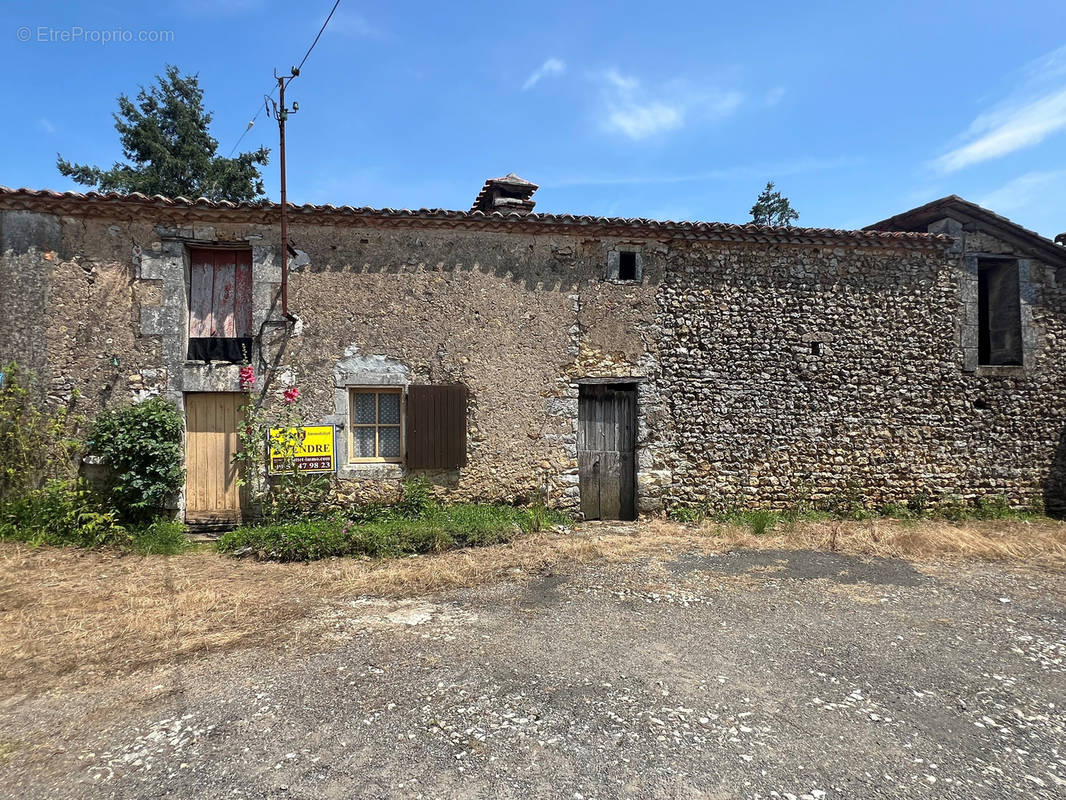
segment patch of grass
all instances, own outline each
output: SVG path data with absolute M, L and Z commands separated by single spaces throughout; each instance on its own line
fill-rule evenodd
M 184 524 L 173 520 L 164 520 L 160 519 L 132 532 L 132 540 L 129 549 L 138 554 L 145 555 L 177 555 L 193 549 L 194 545 L 187 537 Z
M 330 518 L 289 523 L 245 526 L 225 534 L 218 540 L 218 549 L 225 553 L 250 553 L 261 559 L 283 561 L 310 561 L 331 557 L 365 556 L 379 558 L 447 551 L 456 548 L 484 546 L 509 542 L 519 534 L 536 532 L 550 525 L 570 522 L 568 515 L 539 506 L 520 508 L 504 505 L 474 504 L 436 505 L 419 503 L 406 512 L 418 516 L 401 516 L 395 511 L 382 510 L 372 515 L 361 510 L 358 523 L 339 515 Z

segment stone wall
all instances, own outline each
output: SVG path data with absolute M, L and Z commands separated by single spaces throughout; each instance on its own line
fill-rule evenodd
M 544 490 L 554 505 L 577 507 L 576 432 L 578 386 L 583 379 L 627 377 L 639 382 L 638 503 L 645 512 L 670 504 L 789 505 L 851 492 L 875 501 L 904 501 L 918 492 L 972 496 L 1003 493 L 1019 504 L 1046 490 L 1062 498 L 1066 396 L 1063 353 L 1066 294 L 1054 271 L 1033 260 L 1028 269 L 1030 355 L 1023 369 L 965 371 L 963 331 L 967 258 L 936 243 L 908 247 L 703 241 L 686 236 L 507 228 L 471 230 L 443 225 L 293 222 L 290 236 L 309 262 L 290 274 L 290 308 L 301 320 L 294 328 L 283 323 L 278 308 L 278 229 L 255 214 L 182 215 L 161 209 L 153 215 L 89 212 L 81 216 L 19 211 L 0 212 L 0 291 L 7 320 L 0 338 L 0 361 L 18 357 L 39 372 L 51 401 L 64 401 L 77 387 L 84 412 L 161 392 L 180 402 L 183 391 L 237 390 L 236 368 L 185 362 L 184 253 L 199 242 L 242 243 L 253 249 L 259 392 L 268 404 L 289 384 L 302 388 L 310 422 L 339 424 L 339 452 L 347 451 L 347 385 L 462 382 L 470 389 L 468 466 L 428 476 L 454 499 L 528 500 Z M 346 497 L 365 497 L 392 491 L 406 471 L 395 465 L 354 466 L 341 461 Z M 641 279 L 637 284 L 604 279 L 620 248 L 639 252 Z
M 674 258 L 660 294 L 662 391 L 671 397 L 675 445 L 668 501 L 686 504 L 786 506 L 856 494 L 874 503 L 905 500 L 919 493 L 966 497 L 1005 495 L 1016 504 L 1032 503 L 1046 490 L 1061 493 L 1062 434 L 1066 427 L 1066 368 L 1060 356 L 1066 296 L 1051 271 L 1034 261 L 1030 274 L 1032 361 L 1024 368 L 963 370 L 960 318 L 962 257 L 910 251 L 872 253 L 859 249 L 700 246 Z

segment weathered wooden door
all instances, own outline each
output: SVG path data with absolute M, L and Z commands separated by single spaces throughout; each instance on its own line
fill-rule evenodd
M 578 459 L 581 510 L 587 519 L 613 519 L 630 520 L 636 517 L 635 501 L 636 389 L 632 384 L 581 385 L 579 394 Z
M 189 393 L 185 395 L 186 421 L 186 521 L 195 524 L 223 524 L 240 522 L 242 517 L 241 493 L 237 483 L 237 468 L 232 459 L 239 446 L 237 432 L 241 414 L 237 409 L 247 401 L 245 395 L 238 393 L 213 392 L 209 393 Z

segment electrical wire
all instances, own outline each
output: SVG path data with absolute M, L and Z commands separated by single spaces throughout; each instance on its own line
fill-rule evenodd
M 297 68 L 296 72 L 298 73 L 302 68 L 307 59 L 318 42 L 322 34 L 326 28 L 340 3 L 340 0 L 336 0 L 330 12 L 312 43 Z
M 341 0 L 336 0 L 332 8 L 313 41 L 295 70 L 294 75 L 289 80 L 301 71 L 308 58 L 318 42 L 340 4 Z M 264 109 L 265 104 L 261 104 L 258 108 L 255 114 L 232 148 L 227 158 L 231 158 L 245 136 L 252 128 Z M 275 84 L 266 96 L 268 102 L 272 99 L 274 94 L 277 90 L 277 85 Z
M 261 103 L 248 125 L 237 140 L 226 158 L 232 158 L 234 152 L 235 152 L 246 135 L 252 128 L 264 110 L 265 104 Z M 271 90 L 269 94 L 265 95 L 268 100 L 271 99 L 277 88 L 276 84 Z

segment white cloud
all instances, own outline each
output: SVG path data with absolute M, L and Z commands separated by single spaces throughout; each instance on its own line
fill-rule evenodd
M 45 133 L 49 135 L 54 134 L 56 130 L 55 126 L 49 119 L 45 118 L 40 118 L 39 123 L 38 123 L 41 130 Z
M 554 76 L 562 75 L 566 69 L 565 63 L 561 60 L 553 57 L 548 59 L 528 77 L 523 86 L 523 90 L 527 90 L 531 89 L 544 78 Z
M 764 100 L 766 106 L 771 107 L 776 106 L 784 97 L 786 93 L 786 88 L 779 86 L 771 89 L 766 93 Z
M 1051 135 L 1066 128 L 1066 91 L 1062 80 L 1066 73 L 1066 45 L 1030 63 L 1022 71 L 1023 78 L 1014 92 L 991 110 L 979 115 L 960 138 L 961 144 L 933 161 L 931 166 L 943 173 L 949 173 L 1038 144 Z
M 613 68 L 592 77 L 601 85 L 602 103 L 602 124 L 607 131 L 622 135 L 633 140 L 640 140 L 681 128 L 690 119 L 714 119 L 731 115 L 742 103 L 745 97 L 738 91 L 713 88 L 694 89 L 682 82 L 674 82 L 654 91 L 646 89 L 638 78 L 621 74 Z
M 616 107 L 609 111 L 605 124 L 610 129 L 621 133 L 635 140 L 643 139 L 653 135 L 680 127 L 683 123 L 683 110 L 678 106 L 653 101 L 642 104 L 633 102 Z
M 1060 188 L 1066 181 L 1066 169 L 1049 171 L 1034 171 L 1022 175 L 978 199 L 978 204 L 997 212 L 1004 214 L 1028 209 L 1038 204 L 1042 205 L 1047 202 L 1050 192 Z

